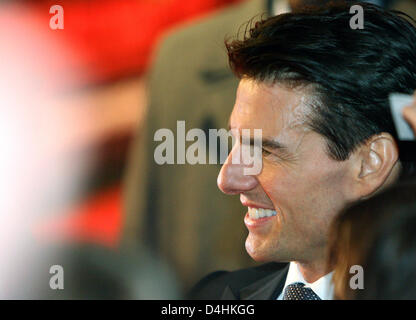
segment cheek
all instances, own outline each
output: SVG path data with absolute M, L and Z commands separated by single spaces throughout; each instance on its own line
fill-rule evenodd
M 292 219 L 324 220 L 326 224 L 327 219 L 336 213 L 333 212 L 342 208 L 343 199 L 343 195 L 342 191 L 345 178 L 345 171 L 341 162 L 336 162 L 329 159 L 316 157 L 316 158 L 301 165 L 291 168 L 276 164 L 264 163 L 262 173 L 258 176 L 258 180 L 265 192 L 276 207 L 282 210 L 284 215 L 295 215 Z
M 292 167 L 277 163 L 272 163 L 267 161 L 263 161 L 263 169 L 261 173 L 258 177 L 259 182 L 272 201 L 280 201 L 287 198 L 289 196 L 294 196 L 304 190 L 307 182 L 301 170 L 296 167 Z
M 301 210 L 302 203 L 306 200 L 305 195 L 307 196 L 308 191 L 301 179 L 294 175 L 286 168 L 277 164 L 272 164 L 264 164 L 262 173 L 258 176 L 258 180 L 264 192 L 271 201 L 276 210 L 281 212 L 283 220 L 283 224 L 286 224 L 290 221 L 296 220 L 296 215 L 291 213 Z
M 346 162 L 330 159 L 324 150 L 323 146 L 319 145 L 315 149 L 314 153 L 310 153 L 306 155 L 303 162 L 296 171 L 297 176 L 296 178 L 303 182 L 305 186 L 316 191 L 325 192 L 333 192 L 341 189 L 344 183 L 345 177 L 347 170 Z
M 301 196 L 296 204 L 299 215 L 296 219 L 303 220 L 307 220 L 307 223 L 315 228 L 316 232 L 326 233 L 333 218 L 335 217 L 345 204 L 345 197 L 343 192 L 345 181 L 345 172 L 342 163 L 331 161 L 320 161 L 319 163 L 307 168 L 303 171 L 301 179 L 302 183 L 298 190 Z

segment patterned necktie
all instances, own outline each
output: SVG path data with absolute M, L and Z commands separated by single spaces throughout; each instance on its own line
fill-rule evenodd
M 306 286 L 302 283 L 298 282 L 291 284 L 286 287 L 284 293 L 283 300 L 321 300 L 318 295 L 315 294 L 311 288 L 303 287 Z

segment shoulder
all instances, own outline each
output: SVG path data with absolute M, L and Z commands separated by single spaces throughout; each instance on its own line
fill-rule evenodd
M 218 271 L 211 273 L 198 282 L 192 289 L 189 294 L 188 297 L 195 300 L 206 299 L 220 299 L 227 286 L 231 287 L 237 291 L 267 276 L 280 270 L 284 270 L 287 265 L 286 263 L 269 263 L 258 266 L 229 272 L 230 271 Z

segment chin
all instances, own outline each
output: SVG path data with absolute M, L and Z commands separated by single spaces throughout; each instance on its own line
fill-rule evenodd
M 259 262 L 265 263 L 272 262 L 283 262 L 292 261 L 292 255 L 287 251 L 276 243 L 278 239 L 274 239 L 276 242 L 271 243 L 265 239 L 258 239 L 260 238 L 249 234 L 245 242 L 245 247 L 247 252 L 254 261 Z
M 245 247 L 247 252 L 254 261 L 259 262 L 270 262 L 274 260 L 270 257 L 270 255 L 265 252 L 264 248 L 261 248 L 261 247 L 254 244 L 254 241 L 250 241 L 250 240 L 248 237 L 245 243 Z

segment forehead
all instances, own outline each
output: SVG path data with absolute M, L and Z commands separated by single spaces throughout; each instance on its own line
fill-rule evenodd
M 275 136 L 284 132 L 297 129 L 303 131 L 306 127 L 304 123 L 306 115 L 309 109 L 306 103 L 308 96 L 300 90 L 294 90 L 278 84 L 270 84 L 256 81 L 249 79 L 242 79 L 239 84 L 236 97 L 236 101 L 230 119 L 230 127 L 238 129 L 263 129 L 263 136 Z

